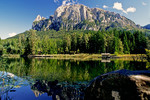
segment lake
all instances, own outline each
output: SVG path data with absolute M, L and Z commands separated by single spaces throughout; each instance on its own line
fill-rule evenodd
M 105 73 L 113 71 L 122 69 L 133 70 L 149 70 L 150 64 L 149 62 L 128 61 L 122 60 L 116 60 L 106 61 L 108 62 L 97 60 L 99 61 L 88 61 L 68 60 L 46 59 L 22 59 L 24 58 L 16 59 L 7 59 L 1 58 L 0 61 L 0 100 L 53 100 L 68 100 L 73 99 L 75 100 L 80 99 L 82 100 L 84 97 L 84 90 L 90 81 L 96 77 Z

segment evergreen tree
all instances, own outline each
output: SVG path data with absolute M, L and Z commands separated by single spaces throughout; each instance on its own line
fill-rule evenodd
M 3 55 L 3 47 L 2 42 L 0 37 L 0 56 Z
M 27 37 L 25 45 L 25 49 L 24 56 L 29 56 L 27 55 L 31 54 L 31 47 L 29 42 L 29 38 Z
M 30 43 L 29 41 L 31 48 L 31 54 L 35 54 L 36 48 L 37 37 L 36 32 L 35 30 L 30 30 L 29 39 Z
M 88 53 L 89 51 L 89 35 L 88 34 L 84 34 L 83 39 L 83 44 L 84 52 Z
M 130 52 L 130 50 L 128 44 L 126 33 L 123 35 L 125 35 L 123 39 L 124 48 L 124 52 L 125 54 L 129 54 Z
M 77 51 L 77 38 L 76 33 L 73 33 L 71 36 L 71 50 L 73 51 Z

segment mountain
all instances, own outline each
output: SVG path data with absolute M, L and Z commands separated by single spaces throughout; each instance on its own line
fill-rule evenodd
M 142 28 L 146 29 L 150 29 L 150 24 L 147 25 Z
M 106 11 L 102 9 L 98 8 L 90 8 L 86 6 L 78 4 L 74 5 L 72 5 L 62 6 L 58 7 L 55 12 L 54 15 L 50 16 L 48 19 L 42 18 L 39 14 L 36 19 L 33 23 L 32 25 L 32 29 L 40 31 L 44 31 L 49 29 L 53 29 L 58 31 L 59 30 L 63 29 L 64 30 L 73 30 L 77 29 L 90 30 L 95 30 L 95 31 L 103 29 L 115 28 L 132 29 L 140 28 L 140 26 L 136 25 L 134 22 L 119 14 L 112 12 Z
M 34 22 L 42 21 L 40 20 L 45 20 L 47 18 L 41 17 L 39 14 L 36 19 L 35 18 Z

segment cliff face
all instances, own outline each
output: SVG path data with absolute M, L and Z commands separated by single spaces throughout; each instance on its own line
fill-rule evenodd
M 32 29 L 40 31 L 44 31 L 48 29 L 50 28 L 48 27 L 52 24 L 52 20 L 53 18 L 51 15 L 49 19 L 47 19 L 43 17 L 42 18 L 39 14 L 36 19 L 34 21 L 32 25 Z
M 39 16 L 35 19 L 42 19 L 40 20 L 35 20 L 33 23 L 32 29 L 40 31 L 43 30 L 51 29 L 58 30 L 62 29 L 67 30 L 81 29 L 86 30 L 93 30 L 108 29 L 112 27 L 113 28 L 124 28 L 126 29 L 141 28 L 138 26 L 132 21 L 123 16 L 120 15 L 113 12 L 106 11 L 99 8 L 88 8 L 87 6 L 76 4 L 78 5 L 61 6 L 57 8 L 54 14 L 54 16 L 50 16 L 50 18 L 48 19 L 42 18 L 38 18 Z

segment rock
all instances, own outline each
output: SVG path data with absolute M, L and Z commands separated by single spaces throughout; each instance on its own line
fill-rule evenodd
M 119 14 L 117 14 L 113 12 L 106 11 L 102 9 L 98 8 L 90 8 L 86 6 L 78 4 L 73 5 L 61 6 L 57 8 L 54 14 L 54 16 L 52 16 L 48 19 L 42 18 L 39 14 L 33 23 L 32 28 L 32 29 L 40 31 L 42 30 L 46 30 L 50 29 L 59 30 L 63 29 L 66 30 L 73 30 L 78 29 L 89 30 L 93 30 L 97 31 L 101 29 L 108 29 L 112 27 L 113 28 L 120 28 L 131 29 L 140 28 L 134 22 Z
M 39 14 L 34 21 L 34 22 L 44 20 L 47 18 L 41 17 Z
M 53 16 L 50 16 L 49 19 L 43 18 L 45 17 L 41 17 L 39 14 L 32 24 L 32 29 L 39 31 L 45 31 L 49 29 L 49 28 L 52 23 Z
M 36 21 L 40 21 L 42 18 L 39 14 L 34 21 L 35 22 Z
M 86 89 L 85 92 L 85 100 L 150 100 L 150 71 L 134 71 L 124 70 L 121 70 L 112 72 L 96 77 L 89 85 Z

